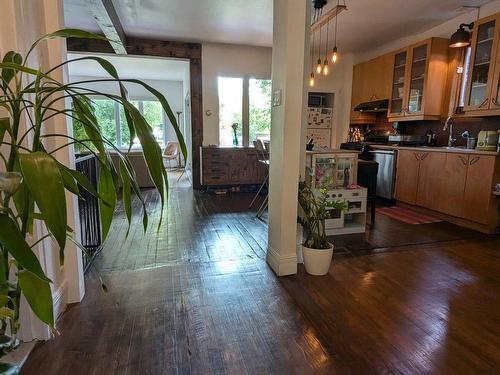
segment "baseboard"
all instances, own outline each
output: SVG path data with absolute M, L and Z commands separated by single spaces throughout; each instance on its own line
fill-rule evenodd
M 286 256 L 282 256 L 275 250 L 272 247 L 268 246 L 266 260 L 270 267 L 275 272 L 277 276 L 281 276 L 292 275 L 297 273 L 297 255 L 295 254 L 290 255 Z
M 490 226 L 491 225 L 482 224 L 474 222 L 464 219 L 452 216 L 436 211 L 422 207 L 405 203 L 397 200 L 396 205 L 398 206 L 416 211 L 425 214 L 431 215 L 443 220 L 459 226 L 467 228 L 487 234 L 495 234 L 499 231 L 494 225 Z
M 54 310 L 54 315 L 56 319 L 60 316 L 65 309 L 67 305 L 67 281 L 65 280 L 59 287 L 59 288 L 52 293 L 53 302 Z

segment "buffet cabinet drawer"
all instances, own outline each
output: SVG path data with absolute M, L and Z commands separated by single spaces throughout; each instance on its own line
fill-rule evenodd
M 259 184 L 263 182 L 266 177 L 266 170 L 265 165 L 259 162 L 259 152 L 252 148 L 224 148 L 202 147 L 201 152 L 201 178 L 202 184 L 206 186 L 217 185 L 234 185 Z

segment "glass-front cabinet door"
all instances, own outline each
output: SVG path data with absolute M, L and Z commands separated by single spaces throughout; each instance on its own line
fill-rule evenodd
M 496 99 L 496 92 L 492 93 L 494 98 L 491 98 L 497 48 L 498 40 L 497 41 L 498 27 L 497 20 L 493 17 L 489 17 L 476 24 L 473 32 L 474 38 L 472 46 L 472 57 L 469 80 L 465 105 L 464 109 L 467 111 L 474 110 L 485 110 L 489 109 L 491 99 Z
M 491 99 L 490 108 L 494 110 L 500 110 L 500 49 L 499 47 L 500 43 L 500 16 L 497 16 L 495 21 L 497 25 L 499 25 L 496 29 L 496 34 L 495 38 L 496 42 L 496 46 L 492 47 L 497 50 L 495 63 L 494 66 L 494 72 L 491 90 Z
M 406 111 L 407 114 L 414 115 L 423 112 L 424 89 L 427 69 L 430 43 L 426 43 L 418 46 L 412 47 L 411 52 L 410 74 L 409 89 L 406 95 L 408 104 Z
M 407 60 L 408 50 L 403 51 L 399 52 L 394 55 L 394 63 L 393 74 L 392 89 L 390 106 L 389 111 L 389 117 L 404 116 L 405 112 L 405 104 L 406 106 L 405 94 L 407 70 Z

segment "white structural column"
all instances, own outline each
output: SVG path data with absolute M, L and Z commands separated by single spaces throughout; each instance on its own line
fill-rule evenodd
M 271 137 L 269 211 L 269 230 L 267 262 L 278 276 L 293 274 L 297 272 L 297 254 L 296 250 L 297 230 L 297 203 L 298 183 L 304 159 L 305 139 L 305 112 L 307 75 L 306 54 L 309 43 L 310 1 L 302 0 L 274 0 L 273 60 L 272 65 L 273 99 Z

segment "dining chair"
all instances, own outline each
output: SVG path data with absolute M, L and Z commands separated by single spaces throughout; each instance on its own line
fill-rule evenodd
M 268 205 L 269 181 L 269 154 L 265 147 L 263 142 L 259 139 L 254 141 L 254 145 L 258 153 L 258 162 L 264 165 L 265 167 L 266 176 L 259 189 L 248 207 L 251 208 L 257 199 L 261 192 L 264 187 L 267 187 L 267 193 L 265 198 L 258 210 L 256 215 L 259 219 L 261 217 Z

